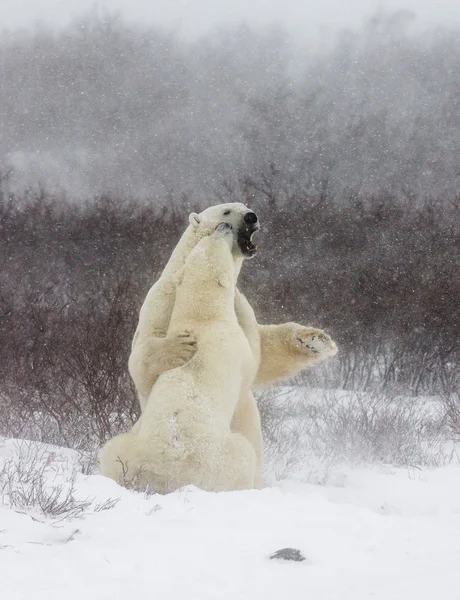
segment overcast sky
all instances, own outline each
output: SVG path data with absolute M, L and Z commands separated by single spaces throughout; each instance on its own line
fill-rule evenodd
M 19 27 L 32 25 L 38 21 L 55 25 L 65 24 L 74 17 L 95 7 L 108 7 L 110 11 L 118 11 L 135 21 L 158 23 L 179 30 L 182 34 L 193 37 L 208 31 L 218 24 L 246 21 L 255 24 L 279 22 L 298 34 L 306 36 L 333 31 L 339 27 L 360 24 L 364 18 L 380 7 L 393 9 L 402 8 L 410 9 L 417 14 L 420 25 L 460 22 L 460 0 L 190 0 L 100 0 L 96 2 L 92 0 L 0 0 L 0 29 L 6 28 L 13 29 Z

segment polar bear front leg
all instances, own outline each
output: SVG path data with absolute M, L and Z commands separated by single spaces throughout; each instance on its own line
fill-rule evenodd
M 304 368 L 333 356 L 337 353 L 337 347 L 334 341 L 322 330 L 303 326 L 296 323 L 287 323 L 279 325 L 259 325 L 261 345 L 261 360 L 255 383 L 255 387 L 263 387 L 294 376 Z
M 141 339 L 139 335 L 134 342 L 128 365 L 129 371 L 137 390 L 142 411 L 144 410 L 148 397 L 158 377 L 164 372 L 181 366 L 188 362 L 194 355 L 196 351 L 196 338 L 191 332 L 187 331 L 176 332 L 167 336 L 157 330 L 154 335 Z

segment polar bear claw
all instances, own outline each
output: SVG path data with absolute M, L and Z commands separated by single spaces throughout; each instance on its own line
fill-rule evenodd
M 304 352 L 309 352 L 317 356 L 317 358 L 322 357 L 327 357 L 335 355 L 337 351 L 336 345 L 330 337 L 324 332 L 318 329 L 306 328 L 300 328 L 300 331 L 296 332 L 296 341 L 300 350 Z

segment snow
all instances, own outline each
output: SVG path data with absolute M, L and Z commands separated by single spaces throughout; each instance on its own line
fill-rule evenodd
M 126 490 L 100 475 L 75 474 L 75 497 L 80 500 L 95 499 L 82 518 L 71 520 L 43 516 L 29 509 L 9 507 L 5 496 L 0 504 L 0 575 L 2 598 L 18 600 L 27 599 L 105 600 L 136 595 L 164 600 L 186 598 L 191 600 L 240 599 L 336 599 L 431 599 L 435 595 L 445 600 L 460 598 L 458 571 L 460 564 L 460 466 L 452 466 L 428 470 L 405 470 L 388 467 L 360 468 L 342 467 L 334 469 L 325 486 L 307 484 L 299 480 L 282 480 L 262 490 L 214 494 L 191 487 L 166 496 L 147 495 Z M 54 481 L 69 481 L 79 458 L 73 451 L 49 447 L 39 451 Z M 303 563 L 269 559 L 272 554 L 285 547 L 298 549 L 306 559 Z M 18 455 L 20 444 L 6 439 L 0 453 L 4 460 Z M 113 508 L 97 512 L 95 506 L 109 499 L 120 499 Z

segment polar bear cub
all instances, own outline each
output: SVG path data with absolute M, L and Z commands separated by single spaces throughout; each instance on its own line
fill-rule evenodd
M 224 491 L 253 488 L 255 484 L 256 458 L 254 448 L 244 436 L 230 431 L 231 421 L 242 390 L 251 385 L 253 356 L 249 343 L 237 320 L 234 304 L 237 270 L 232 252 L 234 237 L 231 224 L 221 223 L 213 234 L 202 239 L 190 253 L 178 278 L 175 302 L 167 334 L 188 330 L 197 338 L 197 351 L 191 360 L 182 366 L 163 373 L 154 385 L 142 416 L 131 432 L 117 436 L 108 442 L 101 451 L 101 473 L 121 483 L 151 488 L 156 492 L 167 493 L 185 485 L 192 484 L 209 491 Z

